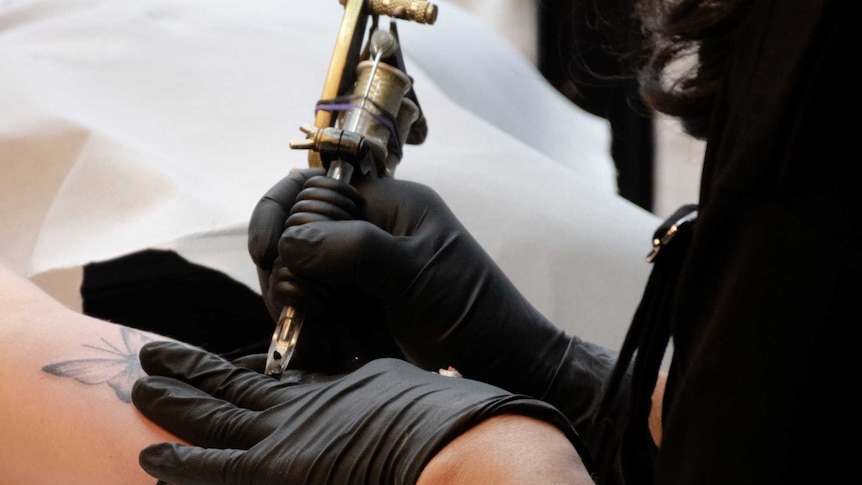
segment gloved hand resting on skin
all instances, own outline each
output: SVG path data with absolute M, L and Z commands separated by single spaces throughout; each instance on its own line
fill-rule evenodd
M 280 308 L 285 302 L 314 297 L 281 279 L 289 273 L 309 281 L 354 288 L 353 292 L 368 295 L 368 306 L 353 313 L 351 325 L 380 325 L 380 314 L 407 360 L 432 371 L 452 365 L 465 376 L 497 385 L 511 391 L 545 399 L 566 412 L 576 425 L 589 420 L 600 398 L 602 385 L 616 358 L 614 353 L 565 334 L 544 318 L 522 295 L 433 190 L 421 184 L 388 178 L 354 178 L 353 187 L 324 177 L 321 169 L 308 169 L 292 174 L 278 182 L 256 206 L 249 227 L 249 250 L 260 271 L 263 292 L 270 306 Z M 268 273 L 274 263 L 284 263 L 291 271 Z
M 171 342 L 153 342 L 140 350 L 141 367 L 151 376 L 138 379 L 131 394 L 136 407 L 152 421 L 192 444 L 157 443 L 141 451 L 140 464 L 150 474 L 173 485 L 266 484 L 304 483 L 313 484 L 414 484 L 427 464 L 450 441 L 490 417 L 513 414 L 533 417 L 556 426 L 577 450 L 581 443 L 565 416 L 546 403 L 510 393 L 490 385 L 466 379 L 441 376 L 396 359 L 378 359 L 349 374 L 334 376 L 286 372 L 281 381 L 234 365 L 208 352 Z

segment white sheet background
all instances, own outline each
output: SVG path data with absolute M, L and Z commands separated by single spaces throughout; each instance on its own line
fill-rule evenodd
M 146 248 L 172 248 L 193 261 L 216 268 L 257 290 L 254 270 L 245 250 L 245 227 L 252 208 L 260 196 L 291 168 L 307 166 L 306 152 L 290 150 L 288 140 L 302 138 L 298 125 L 313 122 L 313 105 L 318 100 L 343 10 L 337 0 L 135 0 L 6 0 L 0 6 L 0 256 L 20 272 L 34 278 Z M 643 261 L 657 218 L 615 195 L 607 124 L 567 103 L 506 41 L 456 6 L 439 1 L 440 17 L 434 26 L 398 23 L 406 63 L 430 128 L 425 144 L 407 147 L 396 177 L 427 183 L 440 192 L 478 240 L 536 306 L 563 328 L 605 345 L 617 346 L 637 303 L 649 269 Z

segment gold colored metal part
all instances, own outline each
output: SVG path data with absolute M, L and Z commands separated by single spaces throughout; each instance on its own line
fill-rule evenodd
M 646 262 L 651 263 L 654 261 L 661 249 L 668 245 L 678 232 L 681 226 L 696 219 L 698 212 L 695 210 L 684 215 L 678 220 L 659 238 L 655 238 L 653 241 L 653 248 L 647 256 L 646 258 Z
M 345 9 L 326 77 L 322 94 L 320 99 L 332 99 L 338 96 L 343 86 L 349 86 L 346 79 L 352 79 L 354 73 L 347 66 L 355 66 L 358 61 L 368 15 L 365 5 L 366 0 L 346 0 L 341 0 L 341 4 L 345 5 Z M 333 113 L 326 111 L 320 110 L 316 112 L 314 125 L 318 128 L 324 128 L 333 125 Z M 310 167 L 321 167 L 322 163 L 319 153 L 311 150 L 308 159 Z
M 388 128 L 375 119 L 373 114 L 380 115 L 388 113 L 397 118 L 400 114 L 406 94 L 411 88 L 412 82 L 408 76 L 398 69 L 386 64 L 380 64 L 373 73 L 373 62 L 365 60 L 359 63 L 357 67 L 357 79 L 354 94 L 362 95 L 370 101 L 361 109 L 355 109 L 341 112 L 338 121 L 338 126 L 351 128 L 365 137 L 374 156 L 375 165 L 378 174 L 392 172 L 386 168 L 386 161 L 390 154 L 388 150 L 391 134 Z
M 373 15 L 383 15 L 395 18 L 407 20 L 425 24 L 432 24 L 436 21 L 437 15 L 437 6 L 428 1 L 414 0 L 367 0 L 369 13 Z M 345 0 L 340 0 L 341 4 L 345 5 Z
M 347 67 L 357 65 L 365 29 L 369 15 L 377 16 L 382 15 L 431 25 L 436 21 L 438 9 L 436 5 L 423 0 L 339 0 L 345 9 L 320 99 L 332 99 L 342 94 L 348 87 L 353 85 L 354 73 Z M 320 110 L 316 112 L 314 125 L 319 128 L 334 126 L 334 117 L 332 112 Z M 322 167 L 322 161 L 318 152 L 310 150 L 308 156 L 309 167 Z M 417 136 L 411 136 L 412 141 Z
M 327 127 L 322 129 L 309 125 L 305 124 L 300 127 L 300 130 L 308 135 L 306 139 L 302 140 L 290 140 L 290 147 L 293 149 L 305 149 L 351 157 L 359 157 L 365 148 L 363 136 L 355 132 L 348 131 L 333 127 Z
M 396 128 L 400 141 L 409 140 L 409 134 L 418 119 L 420 115 L 420 110 L 417 104 L 407 98 L 404 98 L 396 119 Z M 387 153 L 385 165 L 381 171 L 385 176 L 394 177 L 395 170 L 401 159 L 397 157 L 392 153 Z

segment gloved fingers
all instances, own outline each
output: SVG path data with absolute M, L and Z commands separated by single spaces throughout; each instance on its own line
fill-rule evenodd
M 268 288 L 270 277 L 271 279 L 272 267 L 266 270 L 258 267 L 257 272 L 258 280 L 261 290 L 265 292 Z
M 322 189 L 304 189 L 292 209 L 285 226 L 288 227 L 313 222 L 332 220 L 346 220 L 360 218 L 360 208 L 352 201 L 336 193 Z M 316 198 L 301 198 L 307 195 L 311 195 Z
M 297 206 L 301 211 L 290 215 L 287 220 L 286 227 L 295 226 L 315 222 L 335 220 L 344 220 L 353 219 L 350 214 L 338 208 L 315 202 L 301 203 L 297 202 Z
M 338 179 L 322 175 L 311 175 L 305 182 L 303 186 L 303 193 L 297 198 L 301 199 L 334 200 L 349 199 L 349 205 L 353 205 L 358 207 L 362 205 L 363 199 L 358 190 L 348 183 Z M 339 205 L 347 205 L 343 203 Z M 336 196 L 336 199 L 331 198 Z
M 265 373 L 267 356 L 265 353 L 257 353 L 253 354 L 241 356 L 231 360 L 232 364 L 238 367 L 246 368 L 262 374 Z
M 148 474 L 172 485 L 223 485 L 243 483 L 254 483 L 254 477 L 248 476 L 250 472 L 247 468 L 240 465 L 246 452 L 240 450 L 224 449 L 210 449 L 171 443 L 161 443 L 146 447 L 139 453 L 139 464 Z
M 139 379 L 133 387 L 132 400 L 141 413 L 157 424 L 183 439 L 204 447 L 223 448 L 248 449 L 268 436 L 278 423 L 271 424 L 265 419 L 259 418 L 259 413 L 238 407 L 231 403 L 214 397 L 210 394 L 177 379 L 159 376 L 150 376 Z
M 287 226 L 322 220 L 341 220 L 354 219 L 360 217 L 361 208 L 363 204 L 363 199 L 357 190 L 345 182 L 327 176 L 316 176 L 307 180 L 302 190 L 297 196 L 296 201 L 292 208 L 288 219 Z
M 334 284 L 352 284 L 369 293 L 385 300 L 399 295 L 421 269 L 420 263 L 411 255 L 408 238 L 395 237 L 374 225 L 364 221 L 341 221 L 337 222 L 323 222 L 292 227 L 286 230 L 280 242 L 280 251 L 293 272 L 313 280 L 319 280 Z
M 343 375 L 337 375 L 294 369 L 286 369 L 279 377 L 279 381 L 283 384 L 296 384 L 323 383 L 332 381 L 343 377 Z
M 304 370 L 287 368 L 278 378 L 280 384 L 300 384 L 326 382 L 338 379 L 342 375 L 335 375 Z M 231 360 L 231 363 L 238 367 L 242 367 L 253 370 L 261 374 L 265 372 L 267 358 L 267 354 L 263 353 L 257 353 L 239 357 Z
M 270 270 L 274 260 L 277 256 L 278 241 L 281 235 L 281 231 L 288 216 L 288 210 L 270 199 L 261 199 L 253 211 L 249 225 L 248 236 L 248 250 L 252 260 L 256 266 L 264 270 Z
M 248 248 L 250 256 L 256 265 L 265 270 L 271 269 L 272 263 L 277 255 L 278 241 L 296 198 L 307 180 L 315 176 L 323 174 L 323 170 L 315 168 L 301 170 L 290 174 L 278 182 L 263 196 L 254 209 L 250 218 L 248 238 Z
M 388 178 L 359 177 L 355 179 L 354 186 L 363 198 L 365 219 L 395 235 L 415 235 L 420 226 L 427 226 L 430 220 L 435 220 L 435 226 L 443 222 L 450 224 L 459 224 L 440 195 L 431 188 L 423 184 L 410 181 Z M 444 227 L 432 227 L 435 232 Z
M 225 360 L 211 353 L 170 341 L 156 341 L 145 344 L 140 351 L 140 361 L 145 372 L 151 376 L 161 376 L 173 378 L 186 383 L 216 398 L 226 400 L 238 406 L 253 410 L 264 410 L 286 400 L 281 391 L 283 386 L 276 380 L 248 369 L 237 367 Z
M 295 275 L 287 266 L 278 263 L 270 275 L 266 296 L 268 303 L 277 307 L 279 312 L 284 305 L 300 305 L 307 309 L 324 311 L 328 307 L 332 298 L 331 293 L 332 286 L 324 282 Z

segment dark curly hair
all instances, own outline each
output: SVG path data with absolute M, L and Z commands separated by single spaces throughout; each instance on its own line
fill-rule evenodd
M 634 13 L 640 22 L 645 41 L 643 54 L 637 67 L 637 74 L 640 95 L 647 105 L 659 112 L 679 118 L 686 132 L 697 138 L 705 138 L 707 133 L 707 123 L 719 88 L 726 71 L 733 36 L 742 15 L 752 0 L 637 0 Z
M 706 138 L 707 121 L 727 67 L 734 34 L 747 7 L 754 0 L 572 0 L 538 0 L 538 5 L 547 18 L 554 18 L 549 27 L 559 30 L 557 36 L 546 40 L 552 45 L 544 46 L 547 66 L 557 59 L 565 66 L 562 80 L 552 73 L 551 82 L 579 106 L 595 114 L 605 117 L 609 97 L 620 96 L 621 86 L 633 86 L 632 90 L 623 91 L 639 98 L 639 102 L 628 104 L 636 111 L 643 111 L 642 107 L 679 118 L 685 131 L 698 138 Z

